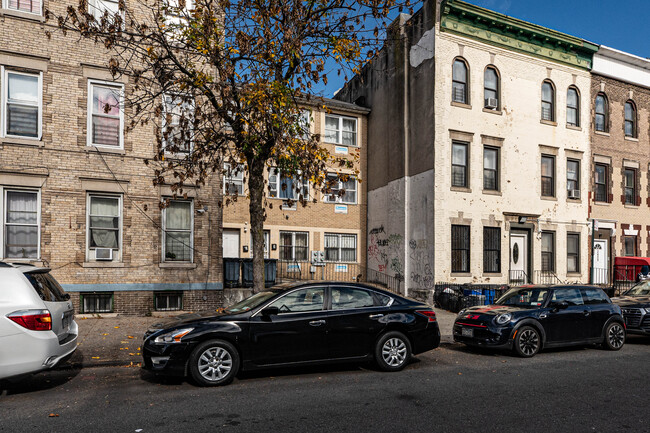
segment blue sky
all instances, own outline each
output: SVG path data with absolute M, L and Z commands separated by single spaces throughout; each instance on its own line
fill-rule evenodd
M 650 0 L 502 0 L 465 0 L 471 3 L 517 18 L 585 39 L 594 43 L 607 46 L 643 57 L 650 57 Z M 323 96 L 331 97 L 334 92 L 344 84 L 343 78 L 338 78 L 332 70 L 328 75 L 330 79 L 328 85 L 323 90 Z

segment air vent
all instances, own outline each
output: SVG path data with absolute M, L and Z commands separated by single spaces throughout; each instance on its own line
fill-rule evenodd
M 95 249 L 95 259 L 99 261 L 112 261 L 113 259 L 113 250 L 110 248 L 99 248 Z

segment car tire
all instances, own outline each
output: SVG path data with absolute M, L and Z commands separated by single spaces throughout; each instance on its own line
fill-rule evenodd
M 624 326 L 619 322 L 610 322 L 606 327 L 604 333 L 604 340 L 602 345 L 605 349 L 614 351 L 619 350 L 623 347 L 626 339 L 626 335 Z
M 374 354 L 376 363 L 381 370 L 391 372 L 403 370 L 410 360 L 412 351 L 410 342 L 406 336 L 400 332 L 396 331 L 392 331 L 384 334 L 377 341 Z
M 514 340 L 513 348 L 515 353 L 520 357 L 529 358 L 538 353 L 541 347 L 541 336 L 538 330 L 531 326 L 524 326 L 519 328 Z
M 232 382 L 239 369 L 240 359 L 237 349 L 229 342 L 222 340 L 212 340 L 201 343 L 194 349 L 189 358 L 189 371 L 192 378 L 198 384 L 202 386 L 219 386 L 226 385 Z

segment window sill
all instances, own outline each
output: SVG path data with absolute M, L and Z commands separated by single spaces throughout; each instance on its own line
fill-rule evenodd
M 472 192 L 471 188 L 466 187 L 462 187 L 453 186 L 449 189 L 452 191 L 457 192 L 471 193 Z
M 464 103 L 452 101 L 451 104 L 451 106 L 467 109 L 471 109 L 472 107 L 471 105 Z
M 627 203 L 623 205 L 625 206 L 623 207 L 630 209 L 638 209 L 641 207 L 639 206 L 628 204 Z
M 603 136 L 610 137 L 610 133 L 609 132 L 601 131 L 596 131 L 595 129 L 594 134 Z
M 552 201 L 556 201 L 558 200 L 557 197 L 545 196 L 541 196 L 540 199 L 543 200 Z
M 580 126 L 576 126 L 567 124 L 566 127 L 568 129 L 578 131 L 582 131 L 582 128 Z
M 164 263 L 159 263 L 159 268 L 181 269 L 194 269 L 198 266 L 197 265 L 196 263 L 182 263 L 166 262 L 162 262 Z
M 502 110 L 498 109 L 495 109 L 483 108 L 483 112 L 489 113 L 497 115 L 503 115 Z
M 594 201 L 593 204 L 597 206 L 609 206 L 612 204 L 608 202 L 606 202 Z
M 582 276 L 581 272 L 577 271 L 579 272 L 567 272 L 566 276 L 569 277 L 580 277 Z
M 7 145 L 20 145 L 40 147 L 44 147 L 44 143 L 43 140 L 34 138 L 29 138 L 9 137 L 5 137 L 0 140 L 0 144 Z
M 491 277 L 498 278 L 496 277 L 501 277 L 504 275 L 500 272 L 490 272 L 484 271 L 483 274 L 487 277 Z
M 453 277 L 472 277 L 472 273 L 470 272 L 453 272 L 452 270 L 451 275 Z
M 582 199 L 577 199 L 567 198 L 567 203 L 578 204 L 582 204 Z
M 97 152 L 97 149 L 98 150 L 103 153 L 111 153 L 125 155 L 126 151 L 122 148 L 116 148 L 100 146 L 91 145 L 87 145 L 86 148 L 85 148 L 87 152 Z
M 625 135 L 624 140 L 633 142 L 637 142 L 638 144 L 639 140 L 639 139 L 634 137 L 626 136 Z
M 83 262 L 82 265 L 83 268 L 124 268 L 125 266 L 123 262 L 116 262 L 104 261 L 106 262 L 100 261 L 96 261 L 94 262 Z
M 540 123 L 546 125 L 553 126 L 557 126 L 557 122 L 556 121 L 552 121 L 548 120 L 540 119 Z
M 0 11 L 0 16 L 8 16 L 25 19 L 33 21 L 37 21 L 43 23 L 46 21 L 43 15 L 39 14 L 25 12 L 16 10 L 2 8 Z
M 351 145 L 339 143 L 336 143 L 323 140 L 323 144 L 325 144 L 335 146 L 351 148 L 355 149 L 361 147 L 358 145 Z
M 191 155 L 191 153 L 186 153 L 180 152 L 176 153 L 168 152 L 164 152 L 163 156 L 164 156 L 165 159 L 171 159 L 180 160 L 185 159 Z M 101 146 L 100 149 L 104 149 Z
M 498 196 L 502 196 L 502 192 L 498 190 L 487 190 L 483 189 L 482 192 L 483 194 L 488 195 Z

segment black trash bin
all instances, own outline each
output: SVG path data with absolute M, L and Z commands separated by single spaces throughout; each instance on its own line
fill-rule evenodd
M 253 258 L 247 258 L 241 259 L 242 273 L 242 287 L 248 288 L 253 287 L 254 283 L 253 278 Z
M 225 287 L 230 288 L 239 287 L 240 267 L 240 258 L 223 258 L 224 266 L 224 283 Z
M 277 268 L 277 259 L 265 259 L 264 263 L 265 277 L 265 288 L 271 287 L 276 284 Z

